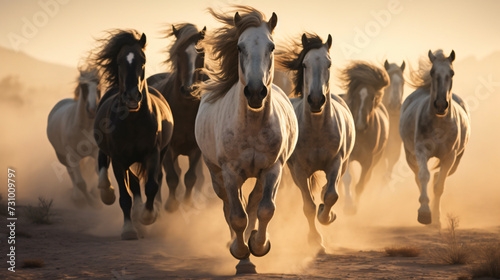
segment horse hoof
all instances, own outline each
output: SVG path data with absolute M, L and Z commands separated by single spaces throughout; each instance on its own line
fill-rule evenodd
M 431 214 L 430 212 L 419 212 L 418 215 L 418 222 L 422 224 L 427 225 L 431 224 L 432 221 Z
M 116 198 L 114 191 L 114 188 L 110 186 L 108 189 L 100 189 L 100 194 L 102 202 L 107 205 L 111 205 L 115 202 Z
M 152 224 L 156 221 L 158 214 L 154 209 L 151 211 L 148 210 L 144 207 L 142 211 L 142 213 L 140 217 L 140 222 L 144 225 L 150 225 Z
M 268 239 L 265 245 L 264 243 L 263 250 L 259 251 L 255 250 L 255 235 L 257 234 L 257 230 L 253 230 L 251 233 L 248 244 L 249 245 L 249 249 L 252 254 L 253 255 L 257 257 L 261 257 L 265 255 L 269 252 L 271 248 L 271 244 L 269 240 Z
M 320 204 L 318 208 L 318 215 L 317 213 L 318 220 L 321 224 L 326 225 L 328 225 L 332 223 L 336 220 L 336 214 L 332 211 L 331 211 L 328 213 L 324 213 L 325 209 L 324 211 L 325 206 L 324 204 Z M 329 214 L 328 215 L 328 216 L 325 215 Z
M 122 232 L 121 237 L 122 240 L 138 240 L 138 236 L 137 232 L 133 231 L 125 231 L 127 232 Z
M 257 273 L 254 264 L 250 262 L 249 258 L 242 260 L 236 266 L 236 274 L 255 274 Z
M 178 210 L 180 204 L 177 200 L 173 199 L 167 199 L 167 202 L 166 202 L 164 207 L 166 211 L 172 213 Z
M 233 251 L 233 246 L 231 245 L 229 249 L 230 252 L 233 257 L 240 260 L 247 259 L 248 259 L 250 255 L 250 252 L 247 247 L 247 251 L 242 254 L 239 254 Z M 234 245 L 234 242 L 233 243 Z
M 321 245 L 321 246 L 318 250 L 316 254 L 316 256 L 323 256 L 327 255 L 326 250 L 326 248 L 325 247 Z

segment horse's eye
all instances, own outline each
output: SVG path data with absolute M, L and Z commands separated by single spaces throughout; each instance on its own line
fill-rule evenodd
M 331 64 L 330 62 L 327 66 L 328 70 L 329 69 L 331 68 Z
M 237 48 L 238 52 L 240 52 L 241 54 L 242 50 L 242 49 L 238 44 Z
M 269 51 L 272 52 L 275 50 L 275 45 L 273 44 L 269 46 Z

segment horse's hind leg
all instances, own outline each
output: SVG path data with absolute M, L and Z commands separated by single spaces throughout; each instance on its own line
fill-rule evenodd
M 155 222 L 157 217 L 159 213 L 160 203 L 156 198 L 161 182 L 158 182 L 159 175 L 162 171 L 161 166 L 160 155 L 160 151 L 157 149 L 149 155 L 146 163 L 147 169 L 147 179 L 145 185 L 146 202 L 144 205 L 140 218 L 141 223 L 145 225 L 149 225 Z
M 166 180 L 169 190 L 169 195 L 164 207 L 166 211 L 171 212 L 175 212 L 179 207 L 179 202 L 176 197 L 176 192 L 179 182 L 179 177 L 174 164 L 177 157 L 170 148 L 163 161 L 163 165 L 166 175 Z
M 432 204 L 432 224 L 440 228 L 441 227 L 440 218 L 440 200 L 442 195 L 444 191 L 444 187 L 445 181 L 455 163 L 455 154 L 441 161 L 441 166 L 439 172 L 435 177 L 434 186 L 434 196 Z
M 98 165 L 99 175 L 98 184 L 98 188 L 100 192 L 101 199 L 104 204 L 109 205 L 113 204 L 116 199 L 115 192 L 114 194 L 114 189 L 111 184 L 108 173 L 108 169 L 110 164 L 110 158 L 99 149 L 98 158 Z
M 352 180 L 351 167 L 350 169 L 351 162 L 347 162 L 346 164 L 345 162 L 346 167 L 346 171 L 343 177 L 344 193 L 345 200 L 344 209 L 344 213 L 348 215 L 352 215 L 356 214 L 357 210 L 356 205 L 355 205 L 352 193 Z
M 73 184 L 73 191 L 71 196 L 72 202 L 79 207 L 82 207 L 86 205 L 87 201 L 86 197 L 88 196 L 87 191 L 86 184 L 81 174 L 81 171 L 79 165 L 77 166 L 67 166 L 68 175 L 69 174 Z
M 124 240 L 132 240 L 139 239 L 135 228 L 131 220 L 131 214 L 132 200 L 128 192 L 127 187 L 129 178 L 127 169 L 123 168 L 120 164 L 115 161 L 113 163 L 113 170 L 117 181 L 119 186 L 119 195 L 120 193 L 119 201 L 124 217 L 124 224 L 122 228 L 122 232 L 121 237 Z
M 275 212 L 275 200 L 278 186 L 281 178 L 282 165 L 279 161 L 266 171 L 263 171 L 260 179 L 263 183 L 263 195 L 259 205 L 257 215 L 259 222 L 258 231 L 253 230 L 248 243 L 251 253 L 256 256 L 265 256 L 270 250 L 271 245 L 268 238 L 267 227 Z
M 309 226 L 308 241 L 310 245 L 318 249 L 319 253 L 327 252 L 323 244 L 323 239 L 321 235 L 318 231 L 315 224 L 316 212 L 316 205 L 314 201 L 308 185 L 308 180 L 307 176 L 303 171 L 301 167 L 296 168 L 289 165 L 292 177 L 295 183 L 300 189 L 303 201 L 303 211 L 306 217 Z M 313 185 L 312 178 L 311 180 L 310 180 Z M 311 185 L 311 192 L 313 188 Z
M 189 157 L 189 168 L 185 175 L 184 180 L 186 190 L 184 198 L 184 202 L 189 205 L 190 203 L 191 205 L 192 195 L 192 191 L 197 179 L 197 165 L 199 164 L 201 156 L 201 152 L 200 150 L 196 150 L 192 152 L 192 153 Z

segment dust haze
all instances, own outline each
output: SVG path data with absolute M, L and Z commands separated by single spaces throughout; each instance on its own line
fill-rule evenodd
M 498 173 L 500 169 L 500 148 L 498 144 L 500 137 L 500 72 L 493 65 L 500 65 L 500 51 L 480 61 L 473 58 L 456 62 L 453 91 L 468 101 L 471 108 L 472 130 L 471 138 L 457 172 L 448 178 L 442 198 L 442 224 L 446 225 L 446 214 L 451 213 L 459 218 L 461 228 L 486 228 L 500 225 L 500 181 Z M 67 209 L 75 209 L 69 198 L 72 185 L 64 167 L 59 163 L 45 133 L 48 113 L 58 100 L 71 97 L 74 85 L 71 80 L 55 80 L 44 86 L 34 85 L 20 79 L 19 99 L 7 98 L 4 88 L 0 89 L 3 102 L 0 107 L 4 117 L 0 125 L 1 132 L 0 159 L 4 171 L 0 175 L 0 180 L 6 182 L 7 166 L 16 169 L 18 205 L 35 204 L 39 196 L 53 199 L 57 212 L 63 212 Z M 379 235 L 377 228 L 426 228 L 417 222 L 418 188 L 403 157 L 394 169 L 393 180 L 386 184 L 375 174 L 373 180 L 369 182 L 363 195 L 357 215 L 349 217 L 343 213 L 343 191 L 339 188 L 340 198 L 334 208 L 338 219 L 329 226 L 322 226 L 317 223 L 329 253 L 339 254 L 352 250 L 378 250 L 399 241 L 386 239 Z M 205 257 L 213 260 L 214 265 L 197 268 L 205 272 L 216 275 L 233 275 L 236 262 L 229 253 L 227 245 L 230 238 L 229 229 L 224 219 L 221 202 L 215 195 L 212 189 L 209 176 L 205 167 L 204 184 L 194 194 L 194 202 L 192 206 L 183 205 L 177 213 L 169 214 L 163 211 L 160 220 L 148 227 L 146 239 L 137 242 L 157 242 L 159 250 L 154 253 L 172 256 L 188 256 Z M 315 256 L 307 243 L 308 226 L 302 210 L 302 197 L 286 170 L 278 193 L 276 214 L 271 221 L 269 231 L 273 250 L 263 258 L 251 257 L 260 273 L 297 273 L 307 268 Z M 119 240 L 123 217 L 117 200 L 114 205 L 79 209 L 77 218 L 87 222 L 85 232 L 96 237 L 112 237 Z M 96 188 L 97 177 L 92 170 L 87 170 L 88 188 Z M 243 187 L 247 195 L 255 181 L 250 179 Z M 163 202 L 168 194 L 165 180 L 162 185 Z M 117 184 L 110 170 L 113 185 L 116 193 Z M 182 179 L 177 196 L 182 197 Z M 7 190 L 3 187 L 0 192 L 5 199 Z M 405 96 L 412 92 L 412 88 L 405 88 Z M 186 160 L 181 158 L 181 166 L 185 168 Z M 360 171 L 354 173 L 354 184 Z

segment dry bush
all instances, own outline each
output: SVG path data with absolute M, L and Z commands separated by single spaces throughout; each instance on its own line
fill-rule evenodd
M 40 268 L 44 266 L 44 262 L 43 259 L 25 259 L 24 261 L 23 259 L 23 263 L 22 267 L 25 268 Z
M 54 214 L 52 210 L 53 198 L 49 201 L 42 197 L 39 197 L 39 202 L 38 206 L 35 206 L 29 205 L 25 207 L 24 212 L 27 218 L 31 220 L 33 223 L 40 224 L 51 224 L 51 218 Z
M 472 266 L 470 270 L 471 278 L 493 277 L 492 278 L 500 279 L 500 242 L 492 245 L 491 244 L 483 246 L 480 251 L 478 257 L 478 263 Z
M 444 243 L 441 247 L 435 250 L 432 254 L 437 260 L 446 264 L 466 264 L 470 262 L 471 256 L 471 251 L 469 247 L 464 243 L 458 240 L 456 231 L 459 225 L 459 220 L 456 216 L 448 215 L 448 221 L 449 225 L 447 231 L 444 233 L 442 235 Z
M 421 251 L 419 248 L 411 246 L 401 246 L 399 247 L 389 247 L 385 248 L 385 250 L 386 254 L 390 257 L 416 257 L 420 255 Z

